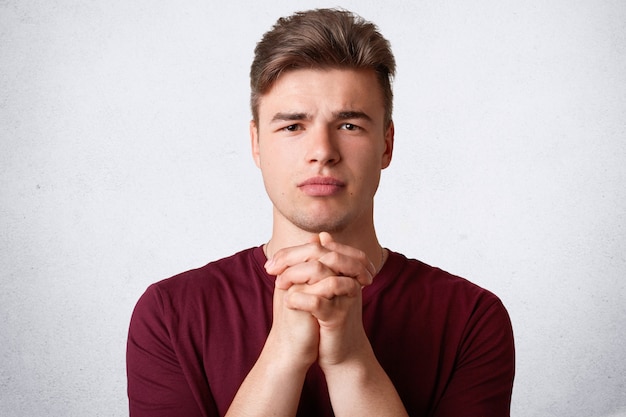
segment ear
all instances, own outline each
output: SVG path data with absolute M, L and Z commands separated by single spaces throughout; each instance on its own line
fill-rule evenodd
M 253 158 L 255 162 L 256 166 L 260 168 L 260 155 L 259 140 L 258 129 L 255 121 L 251 119 L 249 127 L 251 144 L 251 149 Z
M 393 121 L 390 121 L 389 125 L 385 133 L 385 139 L 384 137 L 385 146 L 384 153 L 383 151 L 381 162 L 381 169 L 387 168 L 390 164 L 392 159 L 394 142 L 394 136 L 395 130 Z

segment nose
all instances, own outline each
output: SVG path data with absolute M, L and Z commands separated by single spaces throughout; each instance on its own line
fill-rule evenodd
M 311 131 L 308 140 L 308 144 L 306 158 L 309 163 L 317 163 L 321 165 L 333 165 L 340 161 L 340 153 L 337 147 L 336 140 L 333 136 L 331 131 L 327 128 L 321 128 Z

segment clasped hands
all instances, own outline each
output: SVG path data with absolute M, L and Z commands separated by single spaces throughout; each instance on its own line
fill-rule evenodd
M 372 283 L 376 270 L 363 251 L 335 242 L 328 233 L 323 232 L 310 243 L 277 251 L 265 265 L 266 271 L 276 277 L 273 307 L 274 319 L 268 340 L 275 348 L 275 357 L 289 365 L 306 369 L 316 360 L 324 371 L 335 365 L 345 364 L 368 352 L 369 344 L 362 323 L 362 287 Z

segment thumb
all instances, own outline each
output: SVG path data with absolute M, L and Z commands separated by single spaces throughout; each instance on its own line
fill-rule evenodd
M 334 241 L 331 235 L 327 232 L 322 232 L 320 233 L 319 234 L 319 241 L 322 246 L 325 246 L 330 243 Z

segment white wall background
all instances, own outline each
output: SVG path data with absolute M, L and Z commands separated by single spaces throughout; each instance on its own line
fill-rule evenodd
M 295 10 L 338 5 L 332 2 L 276 0 L 272 2 L 204 1 L 168 2 L 112 0 L 2 0 L 0 12 L 0 416 L 126 416 L 124 353 L 128 321 L 135 302 L 148 284 L 268 239 L 271 209 L 248 151 L 248 71 L 254 44 L 276 19 Z M 377 225 L 384 245 L 466 277 L 496 292 L 509 308 L 516 334 L 518 359 L 513 416 L 626 416 L 626 3 L 620 0 L 351 1 L 341 4 L 376 22 L 392 44 L 400 67 L 396 83 L 396 154 L 392 166 L 385 172 L 377 203 Z

